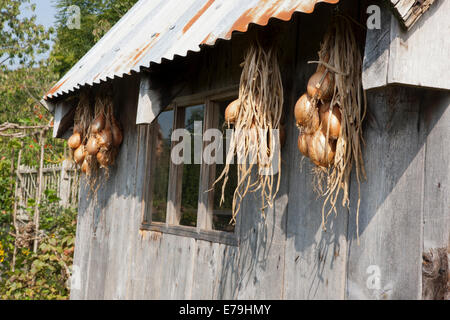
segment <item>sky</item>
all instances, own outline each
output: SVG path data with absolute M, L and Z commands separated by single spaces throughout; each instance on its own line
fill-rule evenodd
M 31 0 L 29 4 L 35 4 L 36 6 L 34 13 L 29 10 L 24 10 L 27 8 L 23 8 L 24 11 L 20 13 L 24 16 L 29 16 L 33 13 L 36 17 L 37 23 L 41 24 L 47 28 L 47 29 L 55 25 L 55 18 L 56 10 L 54 6 L 54 0 Z M 43 59 L 47 58 L 49 53 L 38 56 L 38 59 Z M 18 65 L 14 65 L 10 68 L 14 69 L 20 66 Z
M 37 21 L 38 23 L 43 25 L 47 28 L 53 26 L 54 26 L 56 10 L 54 6 L 53 0 L 32 0 L 31 2 L 35 4 L 36 4 L 36 9 L 35 14 L 37 17 Z

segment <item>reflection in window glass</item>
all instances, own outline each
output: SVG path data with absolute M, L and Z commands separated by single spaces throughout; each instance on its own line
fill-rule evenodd
M 167 200 L 168 194 L 169 172 L 170 168 L 171 140 L 174 116 L 174 111 L 172 110 L 161 113 L 154 125 L 154 157 L 152 160 L 152 164 L 153 168 L 151 178 L 150 176 L 152 187 L 152 206 L 151 210 L 153 222 L 166 222 Z
M 194 158 L 195 154 L 194 149 L 194 121 L 200 121 L 203 125 L 204 115 L 204 105 L 199 106 L 189 107 L 185 109 L 185 129 L 188 130 L 191 135 L 191 164 L 184 164 L 183 167 L 182 188 L 181 203 L 181 216 L 180 225 L 196 227 L 197 222 L 197 215 L 199 195 L 201 164 L 195 164 Z M 203 126 L 202 128 L 201 135 L 203 132 Z
M 222 192 L 223 179 L 215 188 L 214 193 L 213 218 L 213 229 L 219 231 L 234 232 L 234 225 L 230 224 L 232 217 L 232 205 L 234 192 L 237 185 L 237 166 L 234 164 L 230 166 L 229 179 L 225 191 L 225 201 L 221 206 L 220 203 Z M 222 142 L 224 155 L 223 159 L 226 160 L 226 148 L 227 144 L 226 137 L 226 132 L 227 126 L 225 124 L 224 114 L 226 108 L 231 101 L 220 103 L 219 120 L 219 128 L 223 133 L 223 140 Z M 225 168 L 225 164 L 216 164 L 216 177 L 215 181 L 219 178 Z

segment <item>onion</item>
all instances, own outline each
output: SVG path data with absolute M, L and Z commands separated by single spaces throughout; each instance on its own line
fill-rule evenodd
M 89 155 L 93 155 L 92 156 L 97 154 L 100 148 L 100 146 L 95 136 L 91 136 L 88 141 L 87 145 L 86 146 L 86 150 Z
M 98 134 L 97 135 L 97 140 L 100 147 L 101 148 L 110 148 L 113 142 L 113 136 L 111 131 L 111 127 L 108 125 L 107 125 L 104 130 L 103 130 Z
M 86 155 L 85 153 L 85 149 L 84 145 L 80 145 L 79 148 L 76 149 L 74 153 L 74 159 L 77 164 L 80 165 L 82 164 L 84 160 Z
M 332 99 L 334 91 L 334 77 L 332 73 L 328 72 L 323 81 L 322 85 L 320 87 L 320 81 L 324 75 L 325 71 L 319 71 L 312 75 L 308 83 L 307 88 L 308 95 L 311 97 L 315 97 L 324 101 L 329 101 Z
M 102 148 L 97 154 L 96 158 L 97 158 L 98 163 L 99 163 L 101 168 L 106 168 L 111 165 L 113 161 L 112 162 L 111 154 L 108 154 L 107 150 L 106 150 Z
M 299 150 L 304 156 L 309 157 L 308 148 L 309 148 L 309 144 L 311 139 L 311 135 L 305 134 L 301 134 L 298 139 L 298 148 Z
M 315 106 L 313 104 L 307 94 L 305 92 L 298 100 L 295 106 L 294 113 L 297 125 L 307 127 L 309 127 L 312 119 L 316 110 Z
M 89 167 L 89 163 L 88 163 L 87 159 L 85 159 L 82 164 L 81 167 L 81 171 L 86 174 L 88 175 L 90 171 Z
M 336 145 L 335 141 L 331 141 L 326 139 L 326 137 L 321 130 L 318 130 L 312 137 L 310 142 L 308 146 L 308 152 L 311 159 L 316 165 L 324 167 L 328 167 L 334 163 L 334 159 L 336 151 Z
M 320 115 L 320 119 L 322 126 L 322 130 L 326 137 L 327 134 L 328 126 L 329 124 L 329 138 L 338 139 L 340 135 L 341 127 L 341 113 L 338 106 L 334 106 L 331 115 L 331 120 L 330 117 L 330 104 L 328 103 L 321 106 L 319 111 Z
M 123 136 L 121 128 L 119 123 L 113 116 L 112 118 L 112 124 L 111 128 L 113 145 L 116 147 L 118 147 L 122 144 L 123 140 Z
M 91 126 L 91 132 L 95 134 L 99 133 L 101 131 L 105 128 L 106 122 L 105 117 L 102 112 L 92 123 Z
M 238 99 L 229 104 L 225 111 L 225 121 L 229 124 L 234 124 L 236 121 L 238 117 L 240 109 L 240 100 Z
M 320 121 L 319 110 L 316 108 L 313 113 L 313 116 L 308 125 L 309 126 L 303 127 L 303 131 L 307 134 L 312 134 L 319 130 L 320 125 Z
M 73 150 L 75 150 L 80 147 L 81 143 L 81 137 L 80 133 L 76 132 L 69 138 L 68 143 L 69 147 Z

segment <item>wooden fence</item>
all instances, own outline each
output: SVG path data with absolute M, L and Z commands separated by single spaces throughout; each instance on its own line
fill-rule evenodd
M 59 165 L 51 165 L 43 167 L 42 191 L 49 189 L 56 191 L 57 195 L 61 200 L 61 204 L 65 207 L 75 207 L 78 205 L 79 173 L 75 166 L 69 161 L 65 161 Z M 19 206 L 18 215 L 23 215 L 23 210 L 27 205 L 29 199 L 36 199 L 38 192 L 38 188 L 37 184 L 38 180 L 38 174 L 39 168 L 33 168 L 20 165 L 17 176 L 16 200 Z M 41 197 L 41 201 L 46 196 L 44 191 Z

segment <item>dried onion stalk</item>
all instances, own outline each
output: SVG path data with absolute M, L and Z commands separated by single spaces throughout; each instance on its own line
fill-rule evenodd
M 248 159 L 252 155 L 256 155 L 256 161 L 243 161 L 237 165 L 238 182 L 233 197 L 233 221 L 235 222 L 243 198 L 250 192 L 260 191 L 263 215 L 266 208 L 271 207 L 279 190 L 281 175 L 281 148 L 274 145 L 279 142 L 268 138 L 274 136 L 274 130 L 280 130 L 283 104 L 283 87 L 276 53 L 273 48 L 266 50 L 257 44 L 251 46 L 246 55 L 240 82 L 238 114 L 234 124 L 235 133 L 231 140 L 230 151 L 227 156 L 227 163 L 224 170 L 215 183 L 216 184 L 223 179 L 221 204 L 225 199 L 225 190 L 228 180 L 230 164 L 235 156 L 242 159 Z M 272 167 L 268 169 L 268 163 L 274 163 L 278 164 L 278 176 L 277 178 Z M 263 175 L 261 170 L 270 170 L 269 174 Z M 256 174 L 252 174 L 253 169 L 257 169 Z
M 362 88 L 362 59 L 351 22 L 347 17 L 339 16 L 334 22 L 324 38 L 319 55 L 319 69 L 327 68 L 334 76 L 334 93 L 330 103 L 338 107 L 341 115 L 341 133 L 337 141 L 336 152 L 334 163 L 329 169 L 316 167 L 315 176 L 317 183 L 316 188 L 324 199 L 322 214 L 322 225 L 325 230 L 327 219 L 334 211 L 337 215 L 336 205 L 341 191 L 343 191 L 342 206 L 349 208 L 349 191 L 351 172 L 354 165 L 356 169 L 356 178 L 358 185 L 357 224 L 357 232 L 359 237 L 359 228 L 360 186 L 361 180 L 366 178 L 362 154 L 363 137 L 362 132 L 362 123 L 365 117 L 367 107 L 365 94 Z M 330 127 L 322 128 L 329 139 L 330 137 Z

